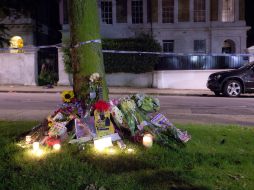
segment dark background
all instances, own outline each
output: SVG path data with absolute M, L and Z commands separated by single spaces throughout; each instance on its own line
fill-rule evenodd
M 247 33 L 247 47 L 253 46 L 254 44 L 254 1 L 252 0 L 245 0 L 246 2 L 246 10 L 245 14 L 246 20 L 246 24 L 249 26 L 251 26 L 251 28 Z

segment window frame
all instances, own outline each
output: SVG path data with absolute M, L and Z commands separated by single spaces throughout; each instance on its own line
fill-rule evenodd
M 143 0 L 132 0 L 131 3 L 131 12 L 132 20 L 132 24 L 142 24 L 144 22 L 143 13 Z
M 193 47 L 194 53 L 205 53 L 207 52 L 207 48 L 206 39 L 195 39 L 193 42 Z
M 163 52 L 174 53 L 175 43 L 175 41 L 173 40 L 162 40 L 162 42 Z M 170 46 L 171 44 L 171 48 Z
M 112 1 L 108 0 L 105 0 L 101 1 L 101 20 L 103 24 L 113 24 L 113 5 Z

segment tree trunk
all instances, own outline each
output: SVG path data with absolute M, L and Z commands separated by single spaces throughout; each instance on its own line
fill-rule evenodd
M 76 48 L 72 48 L 71 53 L 73 67 L 74 71 L 73 76 L 74 85 L 73 89 L 76 97 L 80 99 L 84 104 L 89 98 L 89 78 L 91 74 L 95 73 L 99 73 L 102 78 L 102 92 L 104 100 L 108 100 L 108 90 L 106 85 L 102 51 L 102 47 L 100 43 L 90 43 L 88 44 L 82 45 Z M 70 29 L 71 41 L 72 47 L 81 42 L 92 40 L 100 39 L 99 18 L 98 13 L 97 0 L 69 0 Z

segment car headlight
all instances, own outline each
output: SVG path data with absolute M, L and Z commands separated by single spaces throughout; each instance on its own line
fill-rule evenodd
M 215 75 L 214 78 L 216 80 L 217 80 L 221 77 L 220 73 L 219 75 Z

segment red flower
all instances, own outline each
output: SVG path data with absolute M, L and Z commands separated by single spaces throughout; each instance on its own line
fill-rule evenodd
M 108 111 L 110 106 L 109 103 L 106 102 L 102 100 L 100 100 L 96 102 L 94 106 L 96 110 L 100 111 L 98 112 L 103 112 Z

